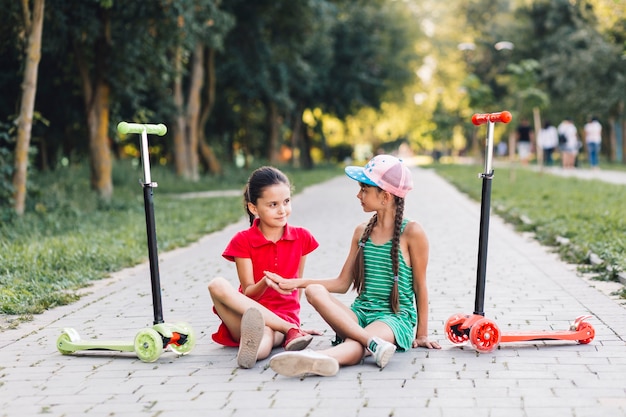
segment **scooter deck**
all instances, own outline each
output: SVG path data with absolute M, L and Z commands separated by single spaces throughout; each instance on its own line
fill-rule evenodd
M 57 341 L 57 347 L 59 351 L 65 354 L 72 353 L 83 350 L 99 350 L 110 351 L 133 352 L 135 351 L 135 347 L 134 342 L 123 341 L 119 340 L 83 340 L 75 329 L 71 328 L 65 328 Z
M 85 350 L 113 351 L 128 352 L 134 352 L 135 350 L 134 344 L 126 341 L 98 340 L 94 340 L 93 342 L 80 340 L 79 342 L 63 341 L 59 342 L 58 348 L 67 351 L 75 352 Z
M 593 336 L 593 332 L 587 328 L 577 331 L 568 330 L 554 331 L 526 331 L 501 333 L 500 338 L 500 343 L 524 341 L 560 340 L 569 340 L 578 341 L 587 339 Z

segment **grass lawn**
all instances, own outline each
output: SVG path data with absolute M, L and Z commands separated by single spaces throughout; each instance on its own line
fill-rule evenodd
M 499 168 L 495 169 L 492 187 L 492 210 L 509 222 L 514 223 L 519 230 L 532 232 L 542 244 L 554 247 L 565 261 L 579 265 L 582 270 L 593 271 L 598 279 L 617 280 L 617 272 L 626 271 L 626 218 L 623 211 L 626 206 L 626 190 L 624 185 L 617 185 L 599 181 L 573 178 L 565 178 L 518 167 Z M 476 201 L 481 199 L 481 182 L 476 175 L 484 170 L 483 165 L 447 165 L 441 164 L 432 166 L 438 173 Z M 592 256 L 597 262 L 591 262 Z
M 28 320 L 30 315 L 40 313 L 52 307 L 67 304 L 77 299 L 76 290 L 115 271 L 146 261 L 147 257 L 146 229 L 142 187 L 138 184 L 142 175 L 141 168 L 128 162 L 117 161 L 114 170 L 114 198 L 108 203 L 101 202 L 90 188 L 88 167 L 72 166 L 44 175 L 33 174 L 28 178 L 31 183 L 27 213 L 21 218 L 0 223 L 0 314 L 21 316 L 21 320 Z M 157 166 L 152 168 L 152 180 L 159 184 L 154 190 L 155 218 L 159 253 L 187 245 L 242 218 L 245 214 L 242 196 L 187 199 L 176 198 L 178 193 L 229 189 L 242 190 L 254 167 L 243 169 L 227 167 L 224 174 L 218 177 L 204 177 L 198 182 L 183 181 L 168 170 Z M 296 193 L 309 185 L 324 181 L 342 173 L 342 168 L 330 165 L 310 170 L 283 169 L 291 181 Z

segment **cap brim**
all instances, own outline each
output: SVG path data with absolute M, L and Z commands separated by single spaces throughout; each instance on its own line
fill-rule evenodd
M 372 181 L 365 175 L 363 167 L 353 166 L 349 166 L 345 168 L 345 174 L 354 180 L 372 186 L 379 186 Z

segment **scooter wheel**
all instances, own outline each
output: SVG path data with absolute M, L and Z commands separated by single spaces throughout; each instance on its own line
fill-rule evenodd
M 589 337 L 585 339 L 579 340 L 577 341 L 581 344 L 587 344 L 591 342 L 594 338 L 595 336 L 595 330 L 591 324 L 583 321 L 579 323 L 577 331 L 585 331 L 586 333 Z
M 448 339 L 454 344 L 463 344 L 469 340 L 469 329 L 461 329 L 460 327 L 464 322 L 468 316 L 461 313 L 458 313 L 453 315 L 446 321 L 444 329 Z
M 155 330 L 151 328 L 147 328 L 139 331 L 136 336 L 134 342 L 134 350 L 139 359 L 144 362 L 153 362 L 157 360 L 163 352 L 163 340 L 160 334 Z
M 496 323 L 488 319 L 479 319 L 471 328 L 469 337 L 472 344 L 477 351 L 485 353 L 492 351 L 498 346 L 500 339 L 500 331 Z
M 176 331 L 182 335 L 186 336 L 185 342 L 179 345 L 175 344 L 170 344 L 169 346 L 171 350 L 175 353 L 179 355 L 185 355 L 189 353 L 195 346 L 196 342 L 196 338 L 195 333 L 192 327 L 188 324 L 183 322 L 184 323 L 176 323 Z
M 62 330 L 62 334 L 58 337 L 56 345 L 59 352 L 64 355 L 74 354 L 75 350 L 69 350 L 69 346 L 74 343 L 80 342 L 80 337 L 78 333 L 75 329 L 70 328 L 66 328 Z

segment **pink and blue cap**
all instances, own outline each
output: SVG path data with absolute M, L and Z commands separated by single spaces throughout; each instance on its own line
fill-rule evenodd
M 398 197 L 404 198 L 408 192 L 413 188 L 412 176 L 409 168 L 404 165 L 400 159 L 390 155 L 377 155 L 368 162 L 365 167 L 349 166 L 345 168 L 345 173 L 351 178 L 361 183 L 378 187 Z

